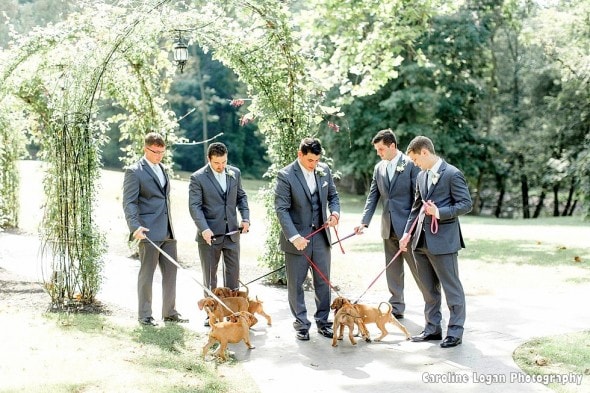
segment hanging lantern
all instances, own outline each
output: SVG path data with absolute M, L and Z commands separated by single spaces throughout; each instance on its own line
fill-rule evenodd
M 179 68 L 181 73 L 183 72 L 183 69 L 188 59 L 188 47 L 182 38 L 181 31 L 178 31 L 178 40 L 174 43 L 173 50 L 173 56 L 175 64 Z

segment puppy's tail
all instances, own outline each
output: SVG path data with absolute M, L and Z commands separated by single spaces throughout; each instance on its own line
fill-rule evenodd
M 392 310 L 392 307 L 390 303 L 388 302 L 381 302 L 378 307 L 378 309 L 380 313 L 380 315 L 384 315 L 391 314 Z M 386 312 L 384 312 L 382 306 L 385 305 L 386 305 Z

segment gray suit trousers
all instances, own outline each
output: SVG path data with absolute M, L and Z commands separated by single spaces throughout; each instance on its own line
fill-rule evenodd
M 138 276 L 138 316 L 140 319 L 148 317 L 152 317 L 152 286 L 154 274 L 157 266 L 159 266 L 162 276 L 162 318 L 178 315 L 175 304 L 177 267 L 148 242 L 143 241 L 139 243 L 139 254 L 141 263 Z M 177 259 L 177 243 L 175 239 L 170 239 L 162 242 L 155 242 L 160 248 L 175 260 Z
M 305 329 L 309 330 L 311 323 L 307 316 L 303 285 L 309 270 L 311 269 L 315 294 L 315 299 L 316 311 L 314 315 L 314 319 L 317 327 L 331 326 L 331 322 L 327 322 L 330 314 L 331 297 L 330 286 L 315 269 L 311 266 L 305 255 L 285 253 L 287 282 L 288 288 L 288 298 L 289 304 L 292 314 L 295 318 L 294 326 L 295 330 Z M 304 251 L 311 260 L 328 281 L 330 278 L 331 253 L 326 241 L 323 236 L 319 234 L 312 237 L 310 242 Z
M 219 262 L 223 254 L 223 260 L 224 286 L 233 289 L 239 289 L 239 280 L 240 268 L 239 264 L 240 252 L 240 243 L 232 241 L 229 236 L 224 236 L 222 242 L 218 243 L 214 243 L 210 246 L 204 242 L 199 242 L 198 249 L 203 275 L 203 284 L 210 289 L 215 289 L 218 285 L 217 274 Z M 206 292 L 204 296 L 209 296 Z
M 457 253 L 434 255 L 429 252 L 427 248 L 419 247 L 414 250 L 414 255 L 417 265 L 417 270 L 423 286 L 423 293 L 425 304 L 425 316 L 426 322 L 424 330 L 426 334 L 442 333 L 441 324 L 442 317 L 441 310 L 441 286 L 444 291 L 450 315 L 448 323 L 447 336 L 462 338 L 466 316 L 466 304 L 464 291 L 459 277 Z

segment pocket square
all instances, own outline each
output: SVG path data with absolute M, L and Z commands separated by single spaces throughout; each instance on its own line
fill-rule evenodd
M 322 189 L 323 188 L 328 186 L 328 182 L 326 181 L 324 181 L 322 185 Z

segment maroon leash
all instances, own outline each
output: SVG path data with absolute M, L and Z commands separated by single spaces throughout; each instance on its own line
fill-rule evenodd
M 337 289 L 332 285 L 330 281 L 318 267 L 305 252 L 303 254 L 309 263 L 312 267 L 329 286 L 339 297 L 340 295 Z M 321 227 L 316 230 L 305 237 L 306 240 L 328 227 L 328 223 L 324 223 Z M 345 253 L 341 245 L 340 245 L 342 252 Z M 335 229 L 337 238 L 338 238 L 337 232 Z M 337 240 L 340 242 L 340 239 Z
M 391 259 L 387 264 L 384 269 L 380 272 L 370 284 L 364 292 L 352 303 L 357 304 L 360 300 L 375 283 L 379 278 L 402 252 L 401 248 Z M 428 202 L 424 202 L 420 212 L 416 217 L 413 222 L 408 233 L 412 233 L 417 223 L 421 213 L 425 211 L 425 207 Z M 432 217 L 431 230 L 432 233 L 435 234 L 438 232 L 438 223 L 435 217 Z M 411 239 L 412 234 L 409 238 Z

